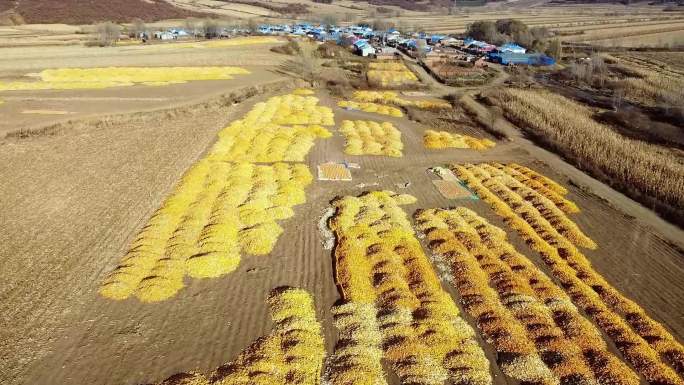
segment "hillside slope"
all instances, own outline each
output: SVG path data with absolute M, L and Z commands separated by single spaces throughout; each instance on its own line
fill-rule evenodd
M 35 24 L 49 23 L 88 24 L 103 21 L 126 22 L 136 18 L 140 18 L 146 21 L 153 21 L 165 19 L 182 18 L 193 16 L 207 16 L 207 14 L 199 13 L 176 7 L 163 0 L 27 0 L 1 0 L 2 8 L 8 9 L 21 16 L 26 23 Z

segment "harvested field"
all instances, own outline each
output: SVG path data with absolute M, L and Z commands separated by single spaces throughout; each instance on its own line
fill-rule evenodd
M 483 199 L 542 256 L 551 269 L 554 276 L 562 283 L 576 304 L 585 310 L 613 341 L 626 359 L 647 381 L 665 384 L 677 384 L 682 382 L 677 373 L 684 365 L 684 348 L 668 331 L 655 321 L 638 305 L 624 296 L 595 271 L 577 246 L 596 249 L 596 243 L 584 235 L 571 220 L 565 217 L 563 211 L 577 211 L 576 205 L 562 198 L 563 191 L 553 182 L 527 168 L 516 165 L 452 165 L 454 172 L 472 188 Z M 624 365 L 608 376 L 635 384 L 637 380 Z M 597 369 L 605 367 L 601 365 Z
M 249 72 L 230 79 L 199 80 L 156 87 L 144 84 L 148 69 L 118 78 L 134 85 L 99 89 L 59 89 L 0 91 L 1 129 L 15 130 L 0 139 L 0 255 L 4 283 L 0 288 L 0 384 L 120 385 L 318 384 L 623 385 L 681 385 L 684 329 L 684 232 L 631 199 L 528 140 L 506 120 L 520 105 L 531 110 L 522 129 L 565 131 L 559 122 L 575 126 L 566 133 L 575 142 L 585 138 L 610 153 L 609 127 L 593 121 L 591 111 L 549 92 L 511 89 L 503 76 L 490 88 L 510 94 L 501 108 L 480 104 L 472 92 L 429 81 L 424 70 L 406 60 L 422 81 L 393 90 L 301 87 L 305 82 L 281 71 L 288 57 L 267 50 L 274 43 L 252 38 L 212 48 L 171 44 L 87 49 L 83 47 L 20 51 L 9 47 L 0 66 L 0 82 L 33 81 L 23 75 L 49 70 L 72 79 L 71 67 L 89 75 L 108 67 L 239 67 Z M 517 14 L 544 23 L 598 23 L 600 18 L 548 7 Z M 659 65 L 636 54 L 613 58 L 655 72 Z M 677 157 L 676 149 L 659 146 L 647 167 Z M 304 2 L 317 12 L 361 3 L 343 0 L 329 4 Z M 447 17 L 407 11 L 400 18 L 430 22 Z M 630 161 L 644 148 L 637 146 L 612 156 Z M 492 17 L 516 14 L 507 3 L 500 11 L 475 13 Z M 633 6 L 642 18 L 659 17 L 647 6 Z M 652 78 L 625 71 L 623 75 L 651 83 Z M 214 2 L 201 0 L 183 5 L 195 9 Z M 69 111 L 64 116 L 20 111 Z M 659 71 L 672 77 L 678 69 L 668 67 Z M 629 19 L 629 12 L 621 11 L 614 19 Z M 608 13 L 617 7 L 591 5 Z

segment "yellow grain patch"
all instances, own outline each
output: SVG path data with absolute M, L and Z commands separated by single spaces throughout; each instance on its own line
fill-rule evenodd
M 65 68 L 44 70 L 38 74 L 41 80 L 32 82 L 18 82 L 0 83 L 0 91 L 63 89 L 97 89 L 126 86 L 131 86 L 136 84 L 159 85 L 165 85 L 200 80 L 220 80 L 231 79 L 236 75 L 250 74 L 248 70 L 238 67 L 107 67 L 105 68 Z
M 133 295 L 145 302 L 159 301 L 171 297 L 184 286 L 183 280 L 186 275 L 196 278 L 217 277 L 232 272 L 239 264 L 242 253 L 257 255 L 269 254 L 283 229 L 275 222 L 293 216 L 292 206 L 303 203 L 304 189 L 313 179 L 305 165 L 277 163 L 272 165 L 256 165 L 249 163 L 228 163 L 203 160 L 194 166 L 184 177 L 139 235 L 117 269 L 107 278 L 100 291 L 106 298 L 121 299 Z
M 374 62 L 369 64 L 369 68 L 367 74 L 368 82 L 372 85 L 385 88 L 390 87 L 395 87 L 413 84 L 417 84 L 418 80 L 417 76 L 402 63 L 400 62 Z
M 346 140 L 345 153 L 352 155 L 383 155 L 395 157 L 402 157 L 403 144 L 401 141 L 401 132 L 388 122 L 379 123 L 372 121 L 354 121 L 344 120 L 339 131 L 344 134 Z
M 423 137 L 423 141 L 426 148 L 433 149 L 455 148 L 466 149 L 485 150 L 495 146 L 493 141 L 486 139 L 479 139 L 466 135 L 464 135 L 442 131 L 426 130 L 426 131 Z
M 414 197 L 386 191 L 375 191 L 356 197 L 348 196 L 334 200 L 335 216 L 330 219 L 329 226 L 336 236 L 337 242 L 334 252 L 336 279 L 344 304 L 334 309 L 336 325 L 344 338 L 336 347 L 328 372 L 332 384 L 385 384 L 380 359 L 386 360 L 402 383 L 442 384 L 446 381 L 484 385 L 492 383 L 487 359 L 475 340 L 473 331 L 459 315 L 458 307 L 443 289 L 437 276 L 414 234 L 409 220 L 400 206 L 417 202 Z
M 313 95 L 314 93 L 314 91 L 310 89 L 306 88 L 296 88 L 291 94 L 303 96 Z
M 386 104 L 393 104 L 399 106 L 405 107 L 409 106 L 416 107 L 423 109 L 442 109 L 452 107 L 449 103 L 443 100 L 434 99 L 422 100 L 413 100 L 401 98 L 397 92 L 393 91 L 355 91 L 353 95 L 354 100 L 358 102 L 374 102 Z
M 318 124 L 333 124 L 333 117 L 331 109 L 316 106 L 318 99 L 308 96 L 286 95 L 271 98 L 266 102 L 257 104 L 244 118 L 235 122 L 219 133 L 219 139 L 206 157 L 195 164 L 187 171 L 173 191 L 142 229 L 117 267 L 105 280 L 99 291 L 104 297 L 120 300 L 133 296 L 145 302 L 161 301 L 170 298 L 183 288 L 185 275 L 196 278 L 214 278 L 230 273 L 238 267 L 243 254 L 262 255 L 270 253 L 283 230 L 278 222 L 294 216 L 293 207 L 306 202 L 305 189 L 314 179 L 307 166 L 299 163 L 270 163 L 283 161 L 302 161 L 312 146 L 314 138 L 331 136 L 329 132 Z M 271 164 L 257 164 L 253 162 L 267 162 Z
M 387 115 L 395 117 L 402 117 L 403 115 L 402 111 L 398 108 L 386 105 L 374 103 L 366 102 L 344 101 L 340 101 L 338 104 L 339 107 L 345 108 L 349 108 L 383 115 Z
M 627 361 L 649 382 L 673 385 L 682 383 L 675 369 L 684 365 L 684 347 L 660 324 L 649 316 L 638 304 L 627 298 L 609 283 L 595 270 L 586 256 L 579 250 L 578 246 L 596 248 L 596 244 L 582 233 L 574 222 L 563 214 L 577 209 L 571 205 L 566 205 L 557 188 L 549 188 L 548 178 L 528 178 L 534 173 L 518 171 L 523 168 L 516 165 L 484 164 L 453 164 L 451 169 L 500 216 L 535 250 L 539 252 L 552 273 L 575 303 L 584 310 L 615 344 Z

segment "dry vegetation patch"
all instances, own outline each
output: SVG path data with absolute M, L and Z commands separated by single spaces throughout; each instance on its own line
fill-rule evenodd
M 649 382 L 674 385 L 683 383 L 677 372 L 684 368 L 684 347 L 660 324 L 654 320 L 637 304 L 624 296 L 601 276 L 593 267 L 585 255 L 578 249 L 578 245 L 595 246 L 591 240 L 583 236 L 575 224 L 561 213 L 576 210 L 560 201 L 556 203 L 548 197 L 556 195 L 556 201 L 561 193 L 546 178 L 524 167 L 516 165 L 485 164 L 475 165 L 467 164 L 463 165 L 453 164 L 451 169 L 505 220 L 535 251 L 539 252 L 553 275 L 576 304 L 583 309 L 612 340 L 628 362 Z
M 502 89 L 493 93 L 491 100 L 503 110 L 506 116 L 545 145 L 549 146 L 590 173 L 647 205 L 654 207 L 656 211 L 680 223 L 684 215 L 684 170 L 681 159 L 660 147 L 624 137 L 609 127 L 595 121 L 589 109 L 564 97 L 545 91 L 514 89 Z

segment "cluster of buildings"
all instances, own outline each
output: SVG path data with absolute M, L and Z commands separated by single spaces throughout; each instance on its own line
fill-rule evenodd
M 514 43 L 507 43 L 499 46 L 467 37 L 463 39 L 453 36 L 438 34 L 427 34 L 423 32 L 409 33 L 403 33 L 393 28 L 386 31 L 378 31 L 368 26 L 360 25 L 343 26 L 325 25 L 317 25 L 306 23 L 289 24 L 260 25 L 255 32 L 262 35 L 304 36 L 319 41 L 331 41 L 348 48 L 361 56 L 372 56 L 393 55 L 398 49 L 412 56 L 422 56 L 429 55 L 434 51 L 438 51 L 440 55 L 448 55 L 459 56 L 470 62 L 475 62 L 483 58 L 491 62 L 507 65 L 554 65 L 556 60 L 541 53 L 528 53 L 526 49 Z M 154 38 L 162 40 L 175 40 L 194 37 L 193 33 L 177 28 L 164 31 L 159 31 L 152 33 Z M 223 28 L 217 37 L 229 37 L 242 34 L 250 34 L 249 30 L 236 28 L 230 29 Z

